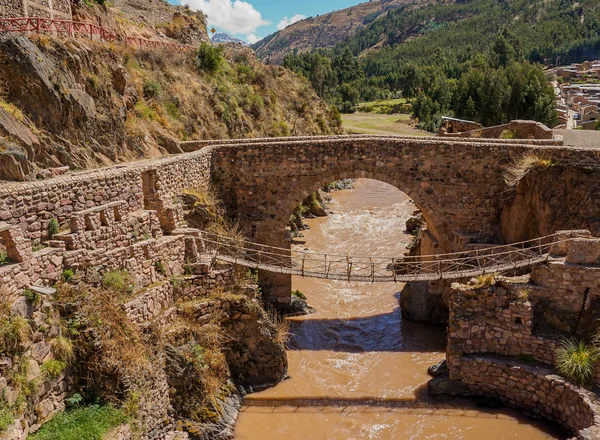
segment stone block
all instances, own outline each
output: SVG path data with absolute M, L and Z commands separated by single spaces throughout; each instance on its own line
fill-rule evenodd
M 583 264 L 585 265 L 600 264 L 600 239 L 590 238 L 574 238 L 568 242 L 567 255 L 567 262 L 573 264 Z

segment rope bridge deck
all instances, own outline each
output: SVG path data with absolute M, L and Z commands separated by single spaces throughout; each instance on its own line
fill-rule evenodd
M 569 239 L 559 239 L 558 234 L 551 235 L 523 242 L 506 245 L 501 245 L 455 253 L 423 256 L 373 257 L 335 255 L 267 246 L 240 239 L 231 238 L 203 231 L 200 236 L 206 252 L 215 259 L 227 263 L 270 272 L 322 279 L 361 282 L 398 282 L 448 280 L 467 278 L 525 268 L 548 261 L 551 247 Z

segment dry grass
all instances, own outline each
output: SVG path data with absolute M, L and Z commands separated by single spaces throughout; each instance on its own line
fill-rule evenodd
M 523 303 L 529 301 L 530 290 L 526 288 L 520 288 L 522 289 L 518 289 L 516 293 L 517 301 Z
M 63 336 L 59 336 L 49 341 L 52 348 L 52 352 L 55 358 L 61 361 L 69 363 L 74 359 L 74 349 L 71 340 Z
M 485 275 L 480 275 L 475 278 L 475 282 L 471 284 L 474 287 L 480 289 L 478 288 L 483 288 L 495 285 L 497 281 L 496 278 L 496 274 L 483 274 Z
M 274 312 L 271 312 L 270 319 L 274 327 L 276 332 L 274 338 L 275 342 L 280 345 L 286 347 L 291 335 L 290 328 L 290 321 L 287 319 Z
M 56 299 L 58 304 L 67 312 L 67 317 L 74 313 L 71 319 L 77 321 L 78 325 L 74 340 L 78 354 L 87 360 L 82 365 L 88 378 L 92 380 L 116 374 L 122 377 L 140 377 L 145 368 L 149 365 L 151 353 L 138 326 L 131 322 L 117 299 L 120 292 L 112 290 L 106 287 L 97 287 L 80 285 L 74 286 L 67 284 L 61 284 L 58 288 Z M 63 355 L 68 355 L 68 349 L 63 341 L 56 341 L 53 347 L 61 349 Z
M 32 330 L 27 319 L 21 316 L 11 314 L 11 307 L 13 300 L 5 287 L 0 287 L 0 354 L 13 354 L 19 351 L 23 345 L 29 342 Z
M 189 188 L 184 190 L 182 194 L 193 196 L 196 200 L 193 206 L 196 217 L 204 217 L 202 218 L 195 218 L 192 222 L 206 230 L 213 233 L 231 238 L 240 242 L 246 240 L 240 227 L 237 223 L 231 221 L 227 218 L 225 209 L 217 197 L 209 190 L 205 190 L 201 188 Z
M 530 172 L 533 170 L 537 170 L 546 169 L 554 165 L 554 161 L 548 157 L 534 152 L 525 154 L 525 155 L 506 170 L 505 175 L 505 182 L 510 187 L 516 187 L 521 180 Z

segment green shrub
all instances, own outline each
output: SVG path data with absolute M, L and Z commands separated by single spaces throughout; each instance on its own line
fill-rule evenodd
M 127 271 L 121 270 L 113 270 L 105 272 L 102 278 L 102 282 L 103 286 L 118 293 L 127 294 L 133 292 L 133 283 L 130 275 Z
M 279 121 L 274 124 L 272 128 L 271 133 L 274 137 L 285 137 L 290 135 L 290 131 L 289 127 L 285 121 Z
M 217 46 L 213 46 L 207 43 L 203 42 L 200 46 L 198 50 L 197 56 L 195 62 L 197 68 L 202 71 L 210 73 L 214 73 L 219 70 L 223 61 L 222 51 L 221 47 Z
M 163 265 L 162 261 L 156 261 L 155 264 L 155 268 L 158 273 L 164 276 L 166 275 L 166 270 L 164 264 Z
M 43 425 L 41 429 L 29 437 L 30 440 L 101 440 L 105 434 L 109 432 L 116 427 L 128 421 L 128 417 L 121 411 L 111 406 L 100 406 L 94 405 L 88 407 L 78 408 L 59 414 L 49 422 Z
M 567 339 L 562 341 L 556 353 L 556 369 L 559 375 L 560 375 L 570 382 L 578 386 L 589 387 L 593 384 L 593 380 L 595 372 L 595 363 L 600 357 L 600 353 L 597 347 L 587 345 L 584 341 L 572 339 Z
M 68 283 L 70 283 L 73 279 L 75 275 L 74 271 L 71 269 L 65 269 L 62 274 L 61 278 L 63 282 Z
M 52 378 L 56 378 L 62 374 L 67 366 L 66 362 L 58 360 L 48 360 L 41 365 L 41 370 L 45 377 Z
M 144 97 L 149 99 L 158 97 L 160 94 L 162 89 L 160 83 L 154 80 L 148 80 L 144 82 L 143 87 L 143 91 Z
M 0 266 L 9 264 L 12 262 L 8 255 L 9 254 L 5 251 L 1 252 L 0 253 Z
M 169 101 L 165 103 L 165 109 L 167 113 L 171 118 L 176 120 L 179 119 L 180 115 L 179 109 L 178 105 L 174 102 L 173 101 Z
M 60 228 L 59 221 L 55 218 L 51 218 L 48 224 L 48 237 L 51 238 L 59 232 Z
M 41 302 L 41 298 L 40 294 L 34 291 L 29 289 L 25 289 L 23 292 L 23 295 L 32 305 L 37 306 Z
M 46 246 L 42 243 L 35 243 L 33 244 L 32 245 L 32 252 L 38 252 L 46 248 Z
M 500 136 L 500 139 L 507 140 L 512 140 L 517 138 L 517 133 L 511 130 L 509 130 L 507 129 L 502 132 Z
M 294 290 L 293 292 L 292 290 L 292 295 L 302 300 L 306 300 L 308 298 L 299 290 Z
M 9 406 L 3 394 L 0 394 L 0 435 L 14 422 L 15 416 L 13 409 Z

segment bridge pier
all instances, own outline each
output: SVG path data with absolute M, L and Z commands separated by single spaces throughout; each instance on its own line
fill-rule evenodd
M 276 309 L 283 312 L 290 308 L 291 305 L 292 279 L 291 275 L 287 274 L 269 272 L 260 270 L 259 273 L 259 283 L 266 301 L 271 302 Z

